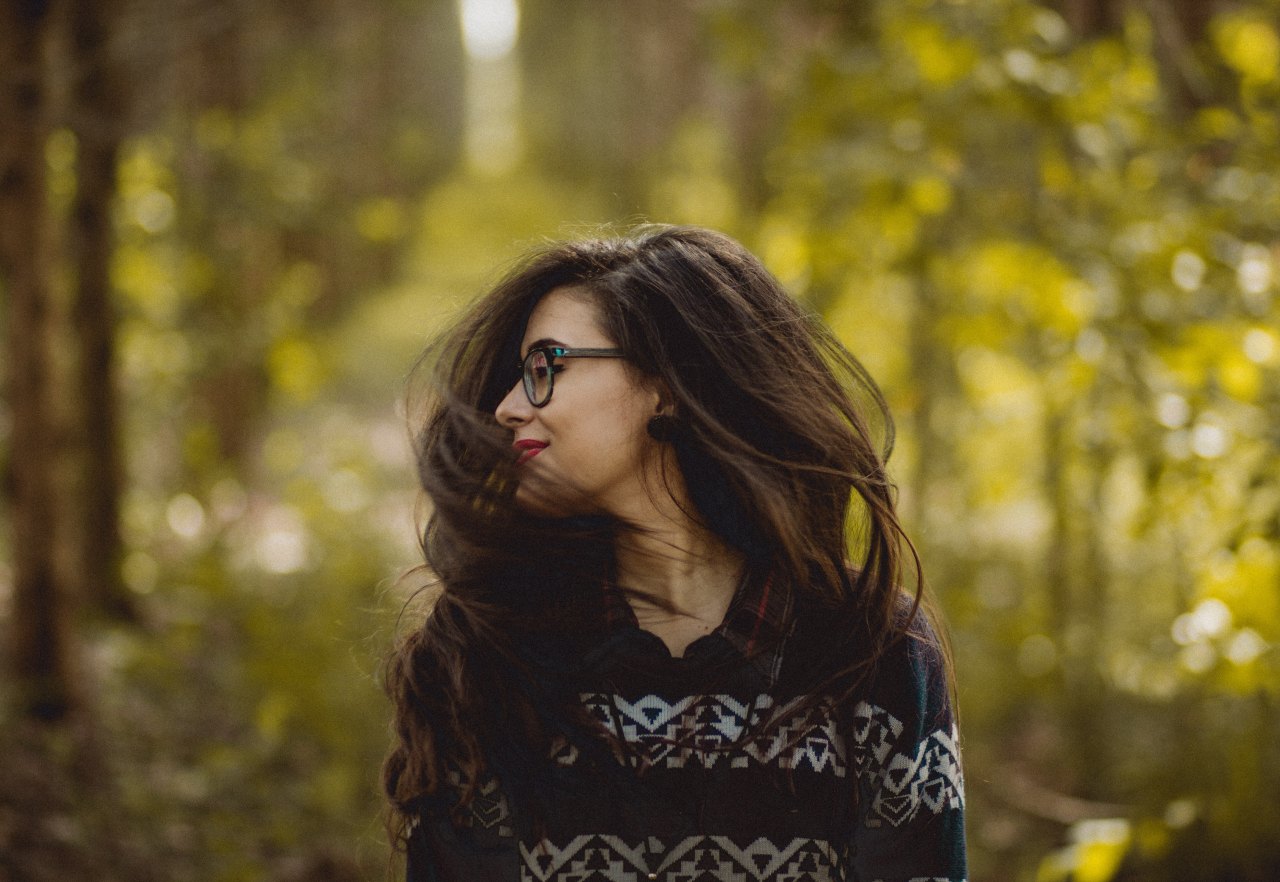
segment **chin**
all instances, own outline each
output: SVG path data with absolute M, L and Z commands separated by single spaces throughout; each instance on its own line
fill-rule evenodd
M 545 494 L 536 494 L 526 489 L 526 485 L 522 483 L 515 493 L 514 502 L 518 508 L 528 513 L 548 517 L 557 515 L 560 511 L 559 507 L 555 505 L 553 500 Z
M 545 477 L 530 474 L 523 477 L 518 486 L 514 498 L 516 506 L 529 513 L 545 517 L 564 518 L 602 513 L 601 507 L 585 493 L 577 488 L 560 481 L 552 482 Z

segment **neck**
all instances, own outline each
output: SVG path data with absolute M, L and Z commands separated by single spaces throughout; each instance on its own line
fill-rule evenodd
M 618 584 L 641 595 L 631 600 L 639 615 L 643 609 L 712 620 L 713 627 L 722 619 L 741 577 L 742 558 L 714 537 L 708 537 L 703 530 L 666 529 L 629 536 L 620 542 L 616 551 Z
M 710 631 L 722 621 L 742 576 L 743 562 L 741 555 L 691 519 L 686 513 L 691 507 L 681 485 L 654 490 L 630 506 L 624 517 L 638 529 L 625 533 L 616 546 L 617 581 L 620 587 L 636 592 L 628 596 L 642 627 L 678 619 L 695 620 Z

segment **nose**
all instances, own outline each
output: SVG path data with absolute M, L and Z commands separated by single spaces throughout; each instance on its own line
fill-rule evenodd
M 533 409 L 524 391 L 522 382 L 517 381 L 495 409 L 495 416 L 500 425 L 509 428 L 514 428 L 525 424 L 533 417 Z

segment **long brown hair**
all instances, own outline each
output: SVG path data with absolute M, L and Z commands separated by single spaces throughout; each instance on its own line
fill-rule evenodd
M 889 644 L 911 627 L 922 599 L 923 583 L 914 549 L 900 527 L 885 463 L 892 445 L 892 424 L 882 395 L 860 364 L 818 319 L 804 310 L 750 252 L 726 235 L 695 227 L 645 226 L 626 236 L 575 241 L 545 248 L 527 257 L 426 352 L 429 395 L 415 441 L 421 484 L 433 508 L 421 541 L 427 567 L 437 581 L 434 603 L 424 622 L 400 641 L 386 669 L 386 688 L 394 703 L 396 741 L 382 775 L 397 838 L 421 799 L 442 793 L 446 780 L 460 786 L 460 807 L 495 769 L 535 768 L 546 759 L 560 703 L 573 704 L 533 672 L 521 646 L 550 635 L 571 648 L 592 629 L 600 585 L 609 572 L 613 543 L 627 525 L 606 517 L 555 518 L 531 514 L 514 506 L 510 438 L 492 412 L 518 379 L 517 355 L 529 314 L 542 296 L 561 286 L 589 291 L 605 331 L 639 375 L 656 380 L 671 395 L 683 437 L 678 460 L 699 521 L 809 603 L 840 611 L 852 643 L 842 681 L 853 690 Z

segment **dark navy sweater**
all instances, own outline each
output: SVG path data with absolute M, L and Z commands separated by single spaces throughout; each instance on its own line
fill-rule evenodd
M 862 882 L 960 882 L 966 877 L 963 782 L 942 657 L 928 638 L 905 636 L 886 650 L 869 681 L 841 708 L 824 701 L 823 672 L 840 669 L 851 639 L 839 616 L 797 603 L 766 581 L 740 589 L 721 628 L 691 644 L 682 658 L 673 658 L 658 637 L 640 629 L 620 595 L 607 596 L 600 641 L 578 664 L 572 689 L 599 732 L 559 737 L 524 804 L 495 778 L 474 798 L 459 827 L 449 821 L 446 794 L 427 802 L 410 826 L 407 882 L 644 882 L 734 882 L 858 880 Z

